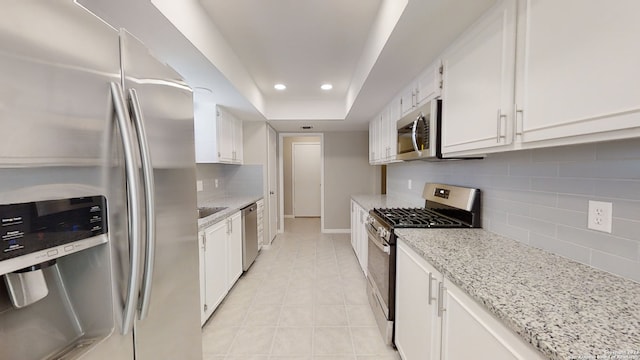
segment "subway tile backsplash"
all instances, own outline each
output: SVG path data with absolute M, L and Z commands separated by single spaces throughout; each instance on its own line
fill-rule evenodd
M 238 165 L 216 164 L 196 164 L 196 174 L 197 180 L 203 182 L 203 191 L 198 192 L 198 203 L 200 204 L 230 197 L 241 196 L 262 196 L 263 192 L 263 165 Z M 214 186 L 217 178 L 218 186 Z
M 388 165 L 387 193 L 408 200 L 421 200 L 422 186 L 425 182 L 438 182 L 480 188 L 483 192 L 482 206 L 483 225 L 485 229 L 636 281 L 640 282 L 640 139 L 490 154 L 483 160 L 438 162 L 424 162 L 418 161 Z M 588 200 L 613 202 L 613 225 L 611 234 L 587 229 Z M 412 190 L 407 188 L 409 178 L 413 184 Z

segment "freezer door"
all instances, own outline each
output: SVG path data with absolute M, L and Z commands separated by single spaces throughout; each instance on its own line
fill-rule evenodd
M 129 271 L 127 263 L 115 264 L 112 257 L 121 244 L 125 260 L 127 255 L 127 216 L 118 131 L 113 124 L 113 112 L 109 84 L 120 79 L 118 32 L 70 0 L 21 0 L 3 2 L 0 14 L 0 132 L 0 204 L 91 195 L 105 195 L 108 203 L 109 243 L 59 258 L 57 264 L 43 269 L 50 293 L 42 300 L 21 309 L 14 309 L 8 301 L 4 281 L 0 280 L 0 359 L 40 359 L 64 353 L 70 357 L 85 353 L 82 359 L 133 359 L 133 335 L 122 336 L 120 326 L 122 309 L 120 289 L 112 280 Z
M 144 45 L 126 31 L 120 30 L 121 61 L 125 93 L 132 108 L 138 107 L 145 129 L 150 158 L 152 163 L 154 211 L 149 211 L 147 204 L 144 216 L 155 216 L 155 257 L 150 291 L 142 286 L 140 304 L 145 303 L 144 293 L 150 294 L 148 312 L 142 310 L 143 320 L 138 317 L 134 329 L 136 360 L 175 359 L 201 359 L 202 353 L 200 319 L 199 277 L 196 208 L 195 148 L 194 144 L 192 91 L 173 69 L 155 59 Z M 144 274 L 149 277 L 149 266 Z M 144 276 L 140 283 L 145 283 Z

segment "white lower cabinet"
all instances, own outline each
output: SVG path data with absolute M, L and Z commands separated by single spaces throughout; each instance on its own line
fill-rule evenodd
M 242 238 L 241 213 L 238 212 L 207 228 L 199 233 L 200 253 L 200 282 L 201 304 L 201 324 L 204 324 L 224 298 L 242 273 Z
M 242 241 L 242 225 L 241 212 L 238 212 L 227 218 L 227 238 L 228 260 L 227 286 L 229 290 L 242 274 L 243 270 Z
M 397 250 L 395 343 L 403 360 L 427 360 L 438 359 L 447 360 L 480 359 L 485 358 L 496 359 L 543 360 L 544 356 L 503 324 L 462 290 L 451 282 L 399 238 Z
M 368 237 L 366 229 L 366 221 L 368 214 L 368 212 L 353 200 L 351 200 L 351 241 L 352 247 L 356 255 L 361 268 L 367 277 L 367 267 L 368 245 Z

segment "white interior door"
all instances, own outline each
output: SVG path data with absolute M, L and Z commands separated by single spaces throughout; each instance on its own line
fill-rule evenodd
M 278 199 L 278 193 L 277 170 L 276 163 L 277 159 L 276 154 L 276 145 L 277 147 L 276 133 L 274 129 L 268 126 L 268 185 L 269 193 L 267 205 L 268 207 L 268 221 L 267 238 L 268 236 L 267 244 L 271 243 L 276 235 L 277 231 L 277 221 L 278 211 L 277 207 Z
M 321 150 L 320 143 L 292 143 L 293 200 L 293 211 L 295 217 L 320 217 L 321 213 Z

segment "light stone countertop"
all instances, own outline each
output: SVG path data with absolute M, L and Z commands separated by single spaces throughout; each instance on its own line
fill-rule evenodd
M 602 359 L 640 360 L 640 284 L 480 229 L 396 229 L 395 233 L 449 279 L 490 311 L 507 326 L 522 337 L 549 358 L 555 360 Z
M 198 232 L 220 221 L 239 210 L 263 198 L 262 196 L 238 196 L 236 197 L 228 197 L 221 199 L 199 203 L 197 207 L 226 207 L 228 208 L 198 220 Z

